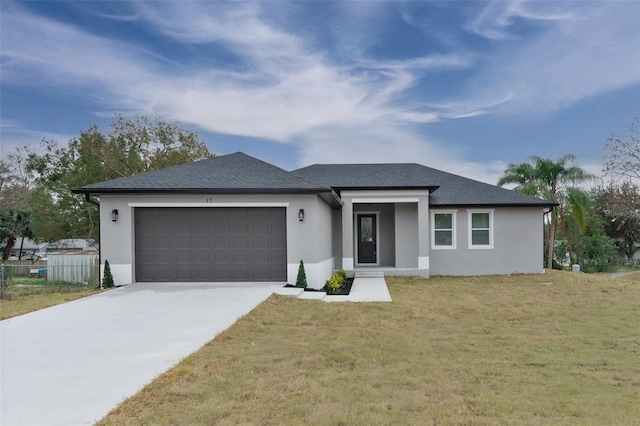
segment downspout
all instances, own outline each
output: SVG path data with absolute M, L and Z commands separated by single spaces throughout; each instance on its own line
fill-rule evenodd
M 100 245 L 102 241 L 101 232 L 100 207 L 100 203 L 92 199 L 90 193 L 85 193 L 85 200 L 89 203 L 94 205 L 98 207 L 99 217 L 98 224 Z M 99 257 L 98 274 L 98 283 L 97 287 L 100 288 L 102 287 L 100 270 L 102 263 L 102 251 L 99 247 L 98 253 Z
M 85 193 L 85 199 L 86 201 L 99 207 L 100 206 L 99 202 L 97 202 L 90 198 L 91 194 L 89 193 Z

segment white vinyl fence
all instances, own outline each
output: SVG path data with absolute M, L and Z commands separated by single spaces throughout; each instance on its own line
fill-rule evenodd
M 49 254 L 47 262 L 47 272 L 46 274 L 48 282 L 57 282 L 80 283 L 97 285 L 99 282 L 99 258 L 98 254 Z

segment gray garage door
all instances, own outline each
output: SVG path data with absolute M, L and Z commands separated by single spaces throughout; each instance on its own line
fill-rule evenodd
M 286 281 L 286 208 L 136 208 L 135 213 L 136 281 Z

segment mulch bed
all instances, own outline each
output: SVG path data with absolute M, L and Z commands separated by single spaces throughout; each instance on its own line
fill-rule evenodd
M 329 292 L 327 288 L 323 287 L 322 291 L 325 291 L 327 294 L 327 296 L 346 295 L 349 295 L 353 282 L 353 278 L 348 278 L 344 280 L 344 281 L 338 292 L 334 293 Z
M 347 278 L 343 283 L 338 292 L 330 293 L 326 287 L 324 287 L 320 290 L 311 289 L 309 288 L 305 288 L 304 291 L 312 291 L 310 292 L 322 291 L 327 293 L 327 296 L 349 295 L 353 282 L 353 278 Z M 295 287 L 294 285 L 288 284 L 284 287 Z

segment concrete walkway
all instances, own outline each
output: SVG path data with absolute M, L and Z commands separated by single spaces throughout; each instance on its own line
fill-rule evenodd
M 277 290 L 276 294 L 302 299 L 319 300 L 327 302 L 390 302 L 392 301 L 384 276 L 383 272 L 370 272 L 368 273 L 356 273 L 350 294 L 345 296 L 341 295 L 332 296 L 322 292 L 307 292 L 298 288 L 285 287 Z
M 135 284 L 6 320 L 0 322 L 0 422 L 2 426 L 25 425 L 89 425 L 100 419 L 127 397 L 134 394 L 153 379 L 208 342 L 279 289 L 283 284 L 213 284 L 156 283 L 152 284 Z

